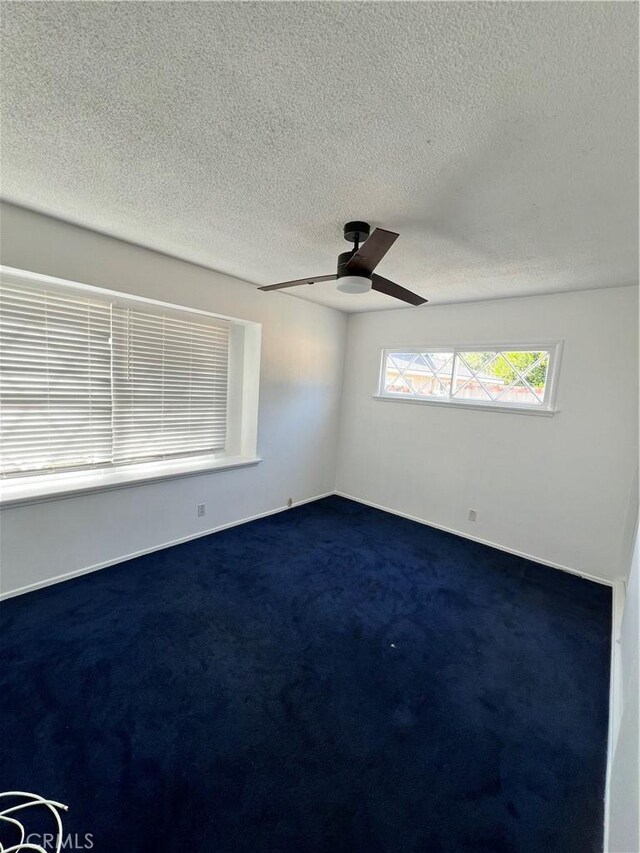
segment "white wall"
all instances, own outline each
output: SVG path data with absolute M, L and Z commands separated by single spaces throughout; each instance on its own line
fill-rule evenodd
M 640 543 L 637 539 L 629 577 L 619 642 L 620 670 L 619 679 L 621 714 L 613 752 L 609 783 L 608 822 L 608 853 L 637 853 L 640 849 L 640 774 L 640 725 L 639 702 L 640 692 L 639 669 L 640 617 Z
M 0 517 L 0 583 L 4 593 L 106 562 L 286 505 L 287 499 L 304 500 L 334 489 L 507 548 L 599 578 L 611 579 L 626 572 L 631 535 L 628 508 L 637 462 L 637 288 L 624 288 L 354 315 L 350 316 L 336 482 L 336 453 L 346 318 L 337 312 L 284 295 L 259 292 L 244 282 L 10 205 L 1 206 L 3 264 L 264 323 L 258 451 L 265 461 L 259 466 L 8 509 Z M 562 412 L 552 418 L 373 401 L 382 346 L 487 341 L 506 340 L 564 339 L 557 403 Z M 207 517 L 196 518 L 196 504 L 207 503 Z M 469 507 L 479 511 L 476 523 L 466 521 Z
M 346 318 L 339 312 L 284 295 L 260 292 L 244 282 L 10 205 L 1 206 L 2 264 L 202 309 L 262 323 L 262 356 L 257 453 L 265 460 L 256 467 L 220 472 L 7 509 L 0 514 L 0 589 L 5 593 L 117 559 L 285 505 L 289 497 L 301 501 L 333 490 Z M 207 503 L 207 517 L 196 518 L 197 503 Z
M 627 572 L 630 532 L 627 517 L 637 463 L 637 337 L 638 311 L 636 287 L 622 288 L 351 315 L 349 322 L 336 488 L 342 493 L 601 579 L 610 580 Z M 548 417 L 374 400 L 382 347 L 504 342 L 564 341 L 557 397 L 558 414 Z M 467 522 L 468 509 L 477 509 L 477 522 Z

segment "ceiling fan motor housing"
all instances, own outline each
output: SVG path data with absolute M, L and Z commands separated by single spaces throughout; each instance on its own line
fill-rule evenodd
M 355 275 L 345 267 L 355 253 L 355 249 L 342 253 L 338 256 L 337 277 L 338 285 L 337 283 L 338 290 L 348 293 L 363 293 L 371 290 L 372 283 L 370 278 L 362 275 Z

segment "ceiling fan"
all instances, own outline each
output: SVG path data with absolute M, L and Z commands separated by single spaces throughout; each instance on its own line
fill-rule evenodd
M 378 228 L 370 235 L 370 227 L 368 223 L 359 221 L 352 221 L 344 224 L 344 240 L 354 244 L 354 249 L 338 255 L 337 274 L 311 277 L 263 286 L 258 289 L 265 291 L 281 289 L 306 284 L 310 285 L 319 282 L 337 280 L 339 291 L 352 294 L 373 291 L 380 292 L 415 306 L 424 305 L 428 300 L 373 272 L 398 237 L 397 233 Z

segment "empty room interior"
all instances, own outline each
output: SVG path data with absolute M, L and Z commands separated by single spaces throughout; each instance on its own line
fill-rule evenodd
M 24 2 L 2 2 L 0 272 L 0 852 L 172 853 L 640 853 L 638 494 L 638 3 L 632 2 Z

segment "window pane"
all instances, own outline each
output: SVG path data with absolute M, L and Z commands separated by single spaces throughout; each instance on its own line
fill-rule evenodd
M 543 399 L 550 353 L 542 351 L 508 351 L 502 352 L 470 351 L 458 353 L 455 386 L 453 396 L 457 399 L 463 399 L 532 405 L 539 405 Z
M 506 358 L 515 366 L 526 383 L 532 390 L 539 401 L 543 400 L 550 358 L 549 353 L 540 351 L 541 352 L 527 352 L 505 353 Z
M 453 353 L 449 352 L 393 352 L 386 355 L 384 392 L 403 394 L 417 397 L 436 398 L 449 398 L 453 363 Z

